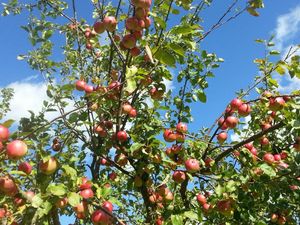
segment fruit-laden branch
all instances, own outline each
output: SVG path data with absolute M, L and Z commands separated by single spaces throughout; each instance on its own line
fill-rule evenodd
M 231 153 L 235 150 L 243 146 L 248 143 L 253 141 L 261 137 L 266 134 L 274 131 L 278 129 L 283 127 L 285 125 L 283 121 L 282 121 L 267 129 L 262 131 L 258 133 L 243 141 L 242 141 L 228 149 L 223 152 L 216 157 L 215 160 L 216 164 L 218 162 L 225 157 Z

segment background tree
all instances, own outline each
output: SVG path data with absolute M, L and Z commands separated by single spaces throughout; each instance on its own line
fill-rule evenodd
M 89 24 L 76 13 L 82 3 L 44 0 L 29 2 L 20 2 L 13 0 L 4 4 L 3 15 L 28 13 L 28 24 L 21 27 L 28 33 L 33 50 L 18 58 L 27 60 L 32 69 L 40 71 L 48 83 L 47 94 L 50 100 L 44 102 L 43 110 L 38 114 L 31 113 L 30 118 L 22 118 L 17 131 L 9 130 L 14 120 L 4 121 L 0 127 L 1 171 L 0 183 L 1 199 L 0 217 L 3 224 L 60 224 L 61 214 L 75 218 L 75 224 L 285 224 L 299 224 L 300 144 L 299 89 L 287 94 L 279 93 L 274 75 L 278 74 L 292 77 L 300 77 L 299 55 L 295 54 L 299 47 L 291 47 L 283 59 L 275 60 L 280 53 L 274 50 L 272 40 L 256 40 L 266 48 L 264 57 L 255 60 L 259 73 L 253 85 L 245 90 L 241 90 L 210 128 L 203 128 L 194 133 L 189 131 L 187 124 L 192 121 L 191 105 L 195 102 L 206 102 L 205 90 L 208 86 L 208 79 L 223 60 L 201 48 L 200 44 L 215 30 L 246 12 L 258 17 L 258 9 L 263 7 L 262 0 L 234 1 L 216 23 L 208 30 L 202 29 L 200 13 L 210 5 L 212 1 L 162 1 L 140 0 L 111 2 L 105 1 L 93 1 L 95 24 Z M 12 91 L 4 88 L 1 92 L 1 119 L 8 111 Z M 165 80 L 173 80 L 179 88 L 172 92 L 166 89 Z M 57 112 L 58 116 L 49 121 L 45 118 L 45 112 Z M 232 133 L 239 134 L 241 141 L 235 142 L 227 138 Z M 240 3 L 243 7 L 235 11 Z

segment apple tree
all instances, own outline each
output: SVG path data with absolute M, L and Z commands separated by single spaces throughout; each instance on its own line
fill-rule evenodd
M 210 127 L 191 131 L 194 105 L 206 102 L 206 90 L 210 78 L 214 76 L 214 69 L 222 65 L 223 59 L 203 49 L 201 45 L 216 29 L 225 29 L 225 25 L 244 13 L 259 17 L 259 9 L 264 7 L 262 0 L 234 1 L 215 24 L 207 30 L 203 29 L 201 13 L 209 7 L 213 7 L 212 0 L 195 1 L 191 0 L 120 0 L 116 1 L 100 0 L 84 1 L 38 0 L 32 1 L 10 0 L 3 4 L 2 16 L 22 14 L 28 19 L 21 28 L 28 34 L 32 49 L 17 58 L 26 61 L 33 70 L 37 70 L 47 83 L 47 97 L 39 114 L 30 112 L 30 117 L 15 121 L 2 119 L 9 111 L 9 103 L 14 91 L 10 89 L 1 89 L 0 128 L 0 214 L 1 224 L 62 224 L 62 219 L 67 217 L 72 224 L 154 224 L 158 225 L 211 224 L 300 224 L 300 90 L 295 90 L 290 93 L 279 93 L 276 76 L 280 75 L 295 79 L 300 78 L 300 56 L 296 54 L 300 46 L 292 46 L 284 56 L 275 50 L 273 40 L 257 40 L 267 54 L 255 60 L 258 72 L 253 84 L 239 92 Z M 176 88 L 169 90 L 166 84 L 170 80 Z M 233 133 L 239 137 L 239 142 L 229 138 Z

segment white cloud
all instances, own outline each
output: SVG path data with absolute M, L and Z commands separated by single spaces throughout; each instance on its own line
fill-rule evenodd
M 26 117 L 30 116 L 29 110 L 34 111 L 32 112 L 37 113 L 42 109 L 43 103 L 43 101 L 47 99 L 47 97 L 46 93 L 47 87 L 46 83 L 41 82 L 37 83 L 31 83 L 27 81 L 23 81 L 19 82 L 15 82 L 8 85 L 7 87 L 15 89 L 14 90 L 14 95 L 10 103 L 10 107 L 11 111 L 6 115 L 5 119 L 13 119 L 17 121 L 19 121 L 21 117 Z
M 275 39 L 276 47 L 281 53 L 282 59 L 286 56 L 290 48 L 295 44 L 300 44 L 295 42 L 294 44 L 295 40 L 299 40 L 300 34 L 300 5 L 298 5 L 285 14 L 281 15 L 277 18 L 277 22 L 275 30 L 274 29 L 275 35 Z M 289 93 L 294 90 L 299 89 L 300 85 L 300 80 L 296 78 L 292 79 L 288 75 L 284 76 L 275 76 L 278 81 L 279 85 L 278 91 L 285 93 Z M 299 55 L 300 51 L 296 51 L 298 52 L 294 52 L 294 55 Z
M 239 135 L 235 133 L 232 133 L 230 136 L 230 140 L 233 141 L 239 142 L 243 140 L 244 138 L 242 137 L 246 134 L 243 132 Z M 246 116 L 248 117 L 245 117 L 243 122 L 245 122 L 245 124 L 243 125 L 241 130 L 247 129 L 249 127 L 249 123 L 251 119 L 251 116 Z
M 275 39 L 277 46 L 278 50 L 283 50 L 285 47 L 287 42 L 291 42 L 299 33 L 300 29 L 300 5 L 298 5 L 298 6 L 292 9 L 288 13 L 281 15 L 277 18 L 277 24 L 275 30 Z

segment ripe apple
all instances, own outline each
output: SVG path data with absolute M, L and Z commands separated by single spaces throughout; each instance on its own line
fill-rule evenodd
M 22 171 L 28 175 L 30 174 L 32 170 L 32 166 L 27 162 L 23 162 L 19 164 L 18 169 L 20 171 Z
M 23 141 L 17 140 L 15 140 L 7 144 L 6 151 L 7 155 L 9 159 L 19 159 L 23 157 L 27 152 L 27 146 Z
M 240 116 L 245 117 L 249 115 L 251 111 L 251 108 L 249 104 L 244 103 L 238 107 L 238 112 Z
M 252 142 L 250 142 L 244 145 L 244 147 L 248 149 L 249 150 L 250 150 L 254 147 Z
M 61 149 L 61 144 L 59 143 L 55 143 L 52 145 L 52 149 L 55 151 L 60 151 Z
M 58 167 L 58 162 L 56 158 L 55 157 L 51 157 L 49 160 L 44 162 L 45 161 L 40 161 L 39 166 L 40 171 L 44 174 L 49 175 L 54 174 Z
M 143 32 L 141 31 L 134 31 L 132 35 L 134 36 L 136 40 L 138 40 L 142 38 Z
M 272 111 L 276 111 L 274 112 L 281 110 L 285 105 L 285 100 L 281 97 L 277 97 L 275 98 L 270 98 L 269 101 L 269 109 Z
M 111 172 L 108 176 L 110 180 L 114 181 L 116 179 L 117 175 L 115 172 Z
M 126 49 L 131 49 L 135 47 L 136 45 L 136 40 L 135 36 L 131 34 L 128 34 L 124 36 L 121 42 Z
M 156 220 L 155 224 L 158 225 L 163 225 L 163 218 L 162 217 L 158 217 Z
M 94 91 L 94 87 L 90 85 L 86 84 L 84 88 L 85 93 L 88 94 L 92 93 Z
M 174 197 L 173 193 L 169 190 L 166 195 L 163 196 L 165 197 L 163 197 L 166 202 L 168 202 L 173 201 Z
M 267 137 L 262 137 L 260 140 L 260 144 L 264 146 L 269 145 L 269 141 Z
M 288 157 L 288 153 L 284 151 L 283 150 L 280 154 L 282 160 L 286 159 Z
M 250 149 L 251 154 L 255 156 L 257 155 L 257 149 L 253 147 L 254 148 Z
M 228 216 L 232 214 L 233 210 L 232 205 L 232 201 L 229 199 L 225 199 L 227 200 L 221 200 L 217 202 L 217 208 L 219 212 L 226 216 Z
M 122 109 L 124 113 L 129 114 L 133 107 L 128 103 L 124 103 L 122 106 Z
M 3 142 L 7 141 L 9 137 L 10 133 L 9 134 L 9 129 L 6 127 L 2 125 L 0 125 L 0 141 Z
M 108 161 L 106 159 L 102 158 L 100 158 L 99 163 L 102 165 L 108 165 Z
M 174 135 L 176 136 L 176 141 L 180 143 L 183 143 L 185 140 L 185 135 L 182 133 L 178 132 Z
M 278 219 L 278 215 L 274 213 L 272 213 L 271 216 L 271 222 L 275 223 L 275 221 L 276 223 Z
M 65 198 L 62 198 L 57 201 L 55 205 L 56 205 L 57 208 L 61 208 L 61 209 L 66 207 L 68 202 L 68 200 L 65 196 Z
M 89 188 L 87 189 L 85 189 L 80 191 L 80 195 L 85 199 L 93 198 L 94 194 L 93 190 Z
M 151 26 L 151 19 L 148 17 L 146 17 L 143 19 L 145 24 L 145 28 L 147 28 Z
M 103 21 L 104 25 L 106 29 L 107 30 L 111 32 L 113 32 L 116 28 L 117 22 L 115 17 L 111 16 L 108 16 L 104 18 Z
M 92 187 L 92 183 L 88 178 L 84 177 L 82 177 L 81 180 L 81 185 L 80 183 L 79 188 L 80 190 L 89 189 Z
M 122 131 L 118 131 L 117 134 L 117 140 L 121 142 L 123 142 L 127 141 L 128 137 L 127 138 L 127 133 L 125 131 L 121 130 Z
M 211 211 L 212 207 L 213 206 L 207 203 L 206 203 L 202 205 L 204 213 L 209 213 Z
M 176 139 L 176 135 L 172 130 L 168 129 L 167 128 L 164 132 L 163 136 L 165 141 L 170 142 L 174 142 Z
M 101 137 L 105 137 L 107 136 L 107 132 L 105 128 L 102 124 L 97 124 L 99 125 L 95 125 L 93 131 L 94 129 L 95 134 L 96 133 Z
M 177 183 L 181 183 L 186 179 L 186 175 L 184 171 L 176 170 L 178 171 L 174 171 L 173 176 L 172 176 L 174 181 Z
M 281 159 L 281 158 L 280 154 L 275 154 L 274 157 L 275 162 L 276 161 L 280 161 Z
M 6 195 L 13 196 L 18 193 L 18 189 L 16 185 L 13 180 L 10 177 L 6 176 L 5 176 L 0 178 L 0 191 L 4 192 Z
M 134 108 L 132 108 L 129 113 L 129 115 L 128 113 L 129 117 L 132 117 L 133 118 L 137 116 L 137 110 Z
M 130 50 L 130 54 L 134 57 L 139 55 L 141 52 L 139 48 L 137 47 L 135 47 Z
M 236 98 L 234 99 L 230 102 L 230 106 L 233 111 L 239 110 L 238 109 L 243 103 L 240 99 Z
M 94 23 L 93 27 L 95 32 L 99 34 L 103 33 L 104 32 L 106 28 L 104 23 L 99 21 L 98 21 Z
M 197 202 L 202 205 L 206 204 L 207 202 L 207 200 L 205 196 L 199 193 L 196 197 L 197 198 Z
M 282 225 L 286 224 L 287 220 L 285 216 L 280 215 L 277 221 L 278 225 Z
M 0 219 L 4 218 L 6 215 L 6 209 L 2 208 L 0 208 Z
M 146 15 L 146 10 L 143 8 L 137 7 L 135 10 L 135 17 L 139 19 L 144 19 L 145 18 L 147 14 Z
M 102 207 L 108 211 L 112 213 L 113 209 L 113 206 L 111 202 L 109 201 L 105 201 L 102 203 Z
M 91 219 L 93 223 L 93 224 L 97 225 L 97 224 L 101 225 L 105 225 L 110 224 L 110 216 L 102 210 L 97 210 L 95 211 L 94 211 L 91 217 Z
M 227 133 L 226 132 L 222 132 L 217 135 L 217 139 L 220 144 L 223 144 L 227 138 Z
M 263 157 L 263 159 L 266 163 L 271 164 L 273 164 L 275 160 L 273 155 L 270 153 L 265 153 Z
M 83 201 L 81 202 L 74 207 L 74 211 L 77 213 L 85 213 L 87 210 L 87 202 Z
M 75 86 L 78 91 L 84 91 L 85 90 L 86 82 L 83 80 L 78 80 L 75 82 Z
M 181 122 L 179 122 L 176 126 L 176 128 L 177 132 L 184 133 L 186 133 L 188 129 L 186 124 Z
M 185 166 L 188 172 L 192 173 L 196 172 L 200 170 L 200 165 L 198 160 L 194 159 L 189 159 L 185 161 Z
M 228 127 L 226 123 L 224 122 L 224 118 L 220 118 L 218 121 L 218 124 L 221 130 L 226 130 Z
M 138 26 L 138 19 L 134 17 L 130 17 L 126 19 L 125 24 L 126 29 L 130 31 L 134 31 L 138 29 L 136 29 Z
M 226 118 L 225 121 L 226 125 L 230 128 L 235 128 L 237 125 L 239 121 L 236 117 L 232 116 L 230 116 Z
M 263 123 L 261 126 L 261 127 L 263 131 L 268 129 L 272 127 L 271 124 L 267 123 Z
M 151 5 L 152 1 L 153 0 L 133 0 L 131 1 L 134 6 L 137 7 L 147 9 L 149 9 Z
M 120 165 L 121 167 L 126 165 L 128 161 L 128 160 L 125 154 L 121 153 L 120 154 L 116 154 L 114 160 L 114 161 Z
M 26 193 L 25 191 L 25 195 L 27 199 L 27 200 L 31 202 L 35 195 L 36 194 L 32 191 L 27 191 Z

